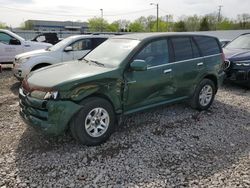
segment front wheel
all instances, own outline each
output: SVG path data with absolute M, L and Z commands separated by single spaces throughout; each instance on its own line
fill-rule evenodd
M 207 110 L 211 105 L 214 99 L 216 91 L 215 85 L 213 81 L 209 79 L 203 79 L 199 84 L 196 89 L 194 94 L 190 102 L 191 107 L 200 110 Z
M 70 127 L 73 136 L 84 145 L 98 145 L 107 140 L 110 136 L 114 130 L 115 126 L 115 116 L 113 108 L 111 104 L 106 100 L 101 98 L 93 97 L 94 98 L 89 98 L 85 100 L 82 102 L 83 108 L 79 111 L 71 122 Z

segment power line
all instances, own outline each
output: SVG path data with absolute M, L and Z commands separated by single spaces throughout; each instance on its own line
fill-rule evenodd
M 0 6 L 0 8 L 2 8 L 18 11 L 28 13 L 26 12 L 34 14 L 48 15 L 57 16 L 62 16 L 64 17 L 67 16 L 80 18 L 78 17 L 93 17 L 97 16 L 97 14 L 85 15 L 78 15 L 66 14 L 62 14 L 48 13 L 47 11 L 47 13 L 43 11 L 35 11 L 27 9 L 11 7 L 4 6 Z M 153 10 L 152 8 L 150 9 L 146 9 L 134 11 L 127 12 L 115 14 L 105 14 L 106 17 L 110 17 L 124 15 L 128 15 L 135 14 L 143 12 L 145 12 Z M 97 9 L 96 11 L 98 11 Z

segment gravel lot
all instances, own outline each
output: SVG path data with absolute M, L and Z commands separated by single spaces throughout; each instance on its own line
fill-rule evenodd
M 250 187 L 250 91 L 245 89 L 234 86 L 228 84 L 219 90 L 214 103 L 209 111 L 201 112 L 196 111 L 184 104 L 179 104 L 161 107 L 126 117 L 117 130 L 105 144 L 95 147 L 83 146 L 75 142 L 69 134 L 56 138 L 49 138 L 44 136 L 25 125 L 19 116 L 18 95 L 19 84 L 12 75 L 11 69 L 6 66 L 0 77 L 0 187 L 103 187 L 234 187 Z

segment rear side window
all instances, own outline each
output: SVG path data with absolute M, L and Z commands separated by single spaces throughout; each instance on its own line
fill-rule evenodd
M 108 39 L 106 38 L 93 38 L 92 41 L 92 49 L 96 48 L 98 46 L 102 43 Z
M 220 48 L 216 39 L 211 37 L 195 36 L 194 38 L 199 46 L 201 50 L 203 56 L 213 55 L 216 54 L 221 53 L 221 52 Z
M 190 59 L 194 58 L 193 57 L 193 52 L 192 45 L 191 41 L 189 37 L 176 37 L 171 39 L 173 47 L 174 55 L 175 62 L 176 61 L 180 61 Z

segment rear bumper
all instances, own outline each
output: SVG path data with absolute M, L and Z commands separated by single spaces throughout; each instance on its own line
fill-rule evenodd
M 80 110 L 81 106 L 75 103 L 70 101 L 52 100 L 44 100 L 36 99 L 24 94 L 23 90 L 20 88 L 19 92 L 20 104 L 20 114 L 24 121 L 24 122 L 33 127 L 40 130 L 46 134 L 53 135 L 59 135 L 63 133 L 67 129 L 68 125 L 69 122 L 74 115 L 76 113 Z

